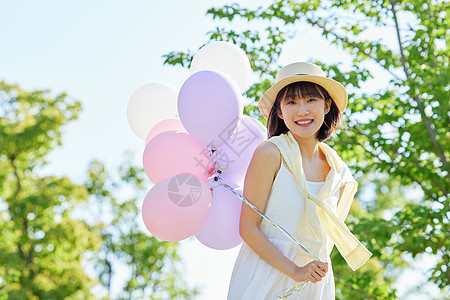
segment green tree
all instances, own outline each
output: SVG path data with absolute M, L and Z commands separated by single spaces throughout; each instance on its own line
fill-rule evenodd
M 345 115 L 345 120 L 335 136 L 328 141 L 357 174 L 374 174 L 373 181 L 375 194 L 369 204 L 362 208 L 354 207 L 348 221 L 351 229 L 367 243 L 369 249 L 374 253 L 373 264 L 380 264 L 379 271 L 405 266 L 405 260 L 425 254 L 434 255 L 439 262 L 427 272 L 428 280 L 441 288 L 443 297 L 450 294 L 450 227 L 449 174 L 450 118 L 448 97 L 450 76 L 448 43 L 449 3 L 445 1 L 402 1 L 388 0 L 378 1 L 356 0 L 320 1 L 316 0 L 304 1 L 279 0 L 253 10 L 234 4 L 209 9 L 206 13 L 215 19 L 229 20 L 230 27 L 218 27 L 209 32 L 209 39 L 233 42 L 246 51 L 253 69 L 261 79 L 246 91 L 245 96 L 254 101 L 245 107 L 245 113 L 257 117 L 264 122 L 257 109 L 257 101 L 266 89 L 270 86 L 279 67 L 278 60 L 286 42 L 294 38 L 299 29 L 313 28 L 319 30 L 324 39 L 346 51 L 352 62 L 348 67 L 342 64 L 325 64 L 311 60 L 322 67 L 330 77 L 342 83 L 349 92 L 349 103 Z M 344 299 L 352 297 L 358 299 L 395 297 L 389 286 L 390 279 L 387 273 L 380 279 L 378 274 L 359 273 L 375 269 L 365 267 L 352 276 L 337 265 L 337 277 L 344 279 L 337 282 L 338 297 Z M 189 66 L 194 51 L 174 51 L 164 56 L 166 64 Z M 375 69 L 382 70 L 389 82 L 373 92 L 365 92 L 364 87 L 370 83 Z M 248 30 L 232 30 L 234 22 L 248 22 Z M 404 190 L 415 190 L 420 197 L 406 197 Z M 395 44 L 390 44 L 386 38 L 387 33 L 395 36 Z M 360 291 L 360 296 L 350 293 L 351 289 Z M 377 284 L 381 279 L 386 285 Z
M 84 222 L 71 218 L 70 214 L 78 203 L 86 200 L 88 196 L 86 188 L 75 184 L 65 177 L 59 178 L 53 176 L 39 177 L 35 171 L 46 163 L 45 158 L 48 153 L 61 143 L 61 127 L 70 121 L 76 119 L 80 110 L 80 103 L 64 94 L 52 98 L 47 91 L 26 92 L 15 86 L 0 82 L 1 111 L 0 128 L 0 158 L 2 166 L 0 170 L 0 199 L 1 203 L 0 218 L 1 241 L 0 246 L 0 277 L 1 283 L 0 296 L 5 299 L 59 299 L 70 296 L 76 299 L 92 298 L 90 290 L 94 282 L 83 270 L 81 260 L 86 250 L 94 250 L 100 246 L 100 237 L 90 230 L 89 226 Z
M 125 162 L 121 168 L 122 177 L 112 180 L 100 162 L 93 162 L 88 171 L 88 179 L 85 185 L 74 184 L 68 177 L 40 176 L 39 171 L 46 163 L 46 157 L 50 151 L 61 144 L 61 136 L 64 125 L 76 119 L 81 109 L 80 103 L 63 93 L 54 97 L 47 91 L 25 91 L 16 86 L 0 81 L 0 299 L 89 299 L 96 298 L 91 289 L 98 284 L 104 285 L 109 292 L 114 265 L 118 262 L 124 262 L 131 270 L 131 275 L 124 284 L 123 293 L 117 297 L 129 299 L 147 298 L 154 299 L 187 299 L 196 292 L 188 289 L 180 279 L 177 263 L 176 244 L 161 242 L 141 232 L 137 221 L 140 216 L 135 197 L 119 201 L 116 195 L 121 192 L 120 187 L 125 184 L 133 193 L 143 189 L 143 171 Z M 75 217 L 80 208 L 97 212 L 86 219 Z M 89 267 L 94 268 L 98 272 L 86 272 Z
M 176 252 L 177 242 L 160 242 L 154 237 L 144 233 L 141 227 L 142 223 L 141 208 L 135 203 L 142 202 L 144 196 L 142 192 L 148 190 L 148 179 L 142 168 L 131 165 L 127 160 L 120 167 L 117 176 L 112 176 L 100 161 L 93 161 L 89 167 L 86 185 L 91 198 L 89 202 L 80 209 L 88 212 L 86 220 L 93 220 L 102 240 L 101 250 L 90 259 L 97 270 L 101 284 L 111 293 L 112 283 L 115 268 L 126 265 L 131 275 L 123 279 L 123 287 L 117 298 L 124 299 L 190 299 L 199 292 L 195 289 L 188 289 L 179 270 L 180 259 Z M 127 197 L 117 197 L 126 191 Z

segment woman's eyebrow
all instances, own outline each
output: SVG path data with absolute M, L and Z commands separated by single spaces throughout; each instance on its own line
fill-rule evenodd
M 288 95 L 286 95 L 285 99 L 298 99 L 303 98 L 302 95 L 290 94 Z
M 317 98 L 321 98 L 320 96 L 304 95 L 296 95 L 292 94 L 290 95 L 286 95 L 285 100 L 285 101 L 290 100 L 306 99 Z

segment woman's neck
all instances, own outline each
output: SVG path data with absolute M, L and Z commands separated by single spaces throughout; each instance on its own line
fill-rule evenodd
M 320 159 L 322 155 L 319 146 L 319 142 L 315 137 L 307 138 L 301 138 L 294 136 L 294 137 L 299 145 L 299 146 L 301 153 L 302 159 L 307 159 L 305 160 L 311 161 L 316 159 Z

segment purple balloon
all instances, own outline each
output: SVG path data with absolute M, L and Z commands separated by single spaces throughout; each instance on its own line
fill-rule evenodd
M 203 70 L 192 74 L 184 83 L 180 90 L 178 97 L 178 109 L 179 117 L 184 127 L 190 135 L 206 147 L 213 148 L 217 147 L 227 142 L 236 129 L 238 123 L 243 113 L 243 103 L 239 88 L 234 81 L 225 74 L 220 72 L 208 70 Z
M 222 177 L 225 181 L 229 180 L 234 182 L 243 187 L 244 178 L 254 152 L 254 151 L 259 144 L 267 138 L 266 127 L 255 118 L 244 115 L 241 119 L 236 131 L 226 144 L 220 146 L 217 150 L 217 164 L 216 169 L 220 169 L 223 173 Z
M 239 232 L 239 225 L 242 202 L 237 196 L 223 186 L 221 185 L 212 190 L 212 203 L 209 214 L 205 222 L 199 230 L 194 234 L 199 241 L 208 247 L 219 250 L 225 250 L 238 246 L 242 241 Z M 232 182 L 226 182 L 235 189 L 237 188 L 237 184 Z

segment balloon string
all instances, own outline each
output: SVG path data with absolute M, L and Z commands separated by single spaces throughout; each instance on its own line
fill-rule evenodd
M 219 169 L 218 168 L 218 153 L 217 148 L 213 147 L 211 148 L 206 148 L 209 154 L 213 164 L 213 168 L 214 170 L 213 175 L 216 171 L 217 172 L 221 174 L 222 171 Z M 210 178 L 212 176 L 211 174 Z
M 208 181 L 209 182 L 212 189 L 216 188 L 217 186 L 222 185 L 229 190 L 251 208 L 256 212 L 263 218 L 287 236 L 290 240 L 296 244 L 307 253 L 305 256 L 309 257 L 316 260 L 320 261 L 319 257 L 312 251 L 310 250 L 294 237 L 290 234 L 283 228 L 276 223 L 271 220 L 241 194 L 237 192 L 233 188 L 223 181 L 221 177 L 219 176 L 222 172 L 220 170 L 216 170 L 216 160 L 212 158 L 214 151 L 217 159 L 217 153 L 216 149 L 210 150 L 209 148 L 208 150 L 213 161 L 213 165 L 215 170 Z M 281 294 L 274 299 L 277 300 L 282 300 L 287 299 L 290 295 L 295 294 L 300 294 L 303 289 L 308 285 L 309 281 L 304 281 L 287 288 Z M 211 185 L 212 182 L 218 183 L 215 185 Z
M 319 257 L 312 251 L 310 250 L 294 237 L 291 235 L 283 228 L 276 223 L 271 220 L 257 208 L 251 203 L 242 195 L 235 191 L 232 187 L 227 184 L 219 177 L 215 175 L 214 181 L 219 183 L 212 188 L 219 186 L 217 185 L 222 185 L 229 190 L 255 211 L 263 218 L 286 235 L 289 239 L 300 247 L 307 252 L 306 256 L 320 261 Z M 290 287 L 283 291 L 281 295 L 274 299 L 281 300 L 287 299 L 287 298 L 294 293 L 299 294 L 308 283 L 308 281 L 304 281 L 294 285 Z
M 234 190 L 233 188 L 223 181 L 223 179 L 219 176 L 222 172 L 220 170 L 218 171 L 215 170 L 208 181 L 211 181 L 211 178 L 216 182 L 224 186 L 260 215 L 262 217 L 267 221 L 278 229 L 285 234 L 288 238 L 299 246 L 308 253 L 312 256 L 306 255 L 309 257 L 318 260 L 320 260 L 318 256 L 314 252 L 310 250 L 294 237 L 291 235 L 284 229 L 276 223 L 272 221 L 242 195 Z M 215 149 L 209 152 L 215 152 L 217 153 Z M 211 187 L 214 189 L 217 185 Z M 216 162 L 214 160 L 214 167 Z
M 264 214 L 255 206 L 251 203 L 242 195 L 237 192 L 230 186 L 226 183 L 219 177 L 217 176 L 213 178 L 215 181 L 219 181 L 219 184 L 224 186 L 225 187 L 238 197 L 255 211 L 262 217 L 267 221 L 278 229 L 285 234 L 288 238 L 299 246 L 304 250 L 311 255 L 307 255 L 308 257 L 319 260 L 318 256 L 313 252 L 310 250 L 294 237 L 290 234 L 283 228 L 276 223 L 271 220 Z

